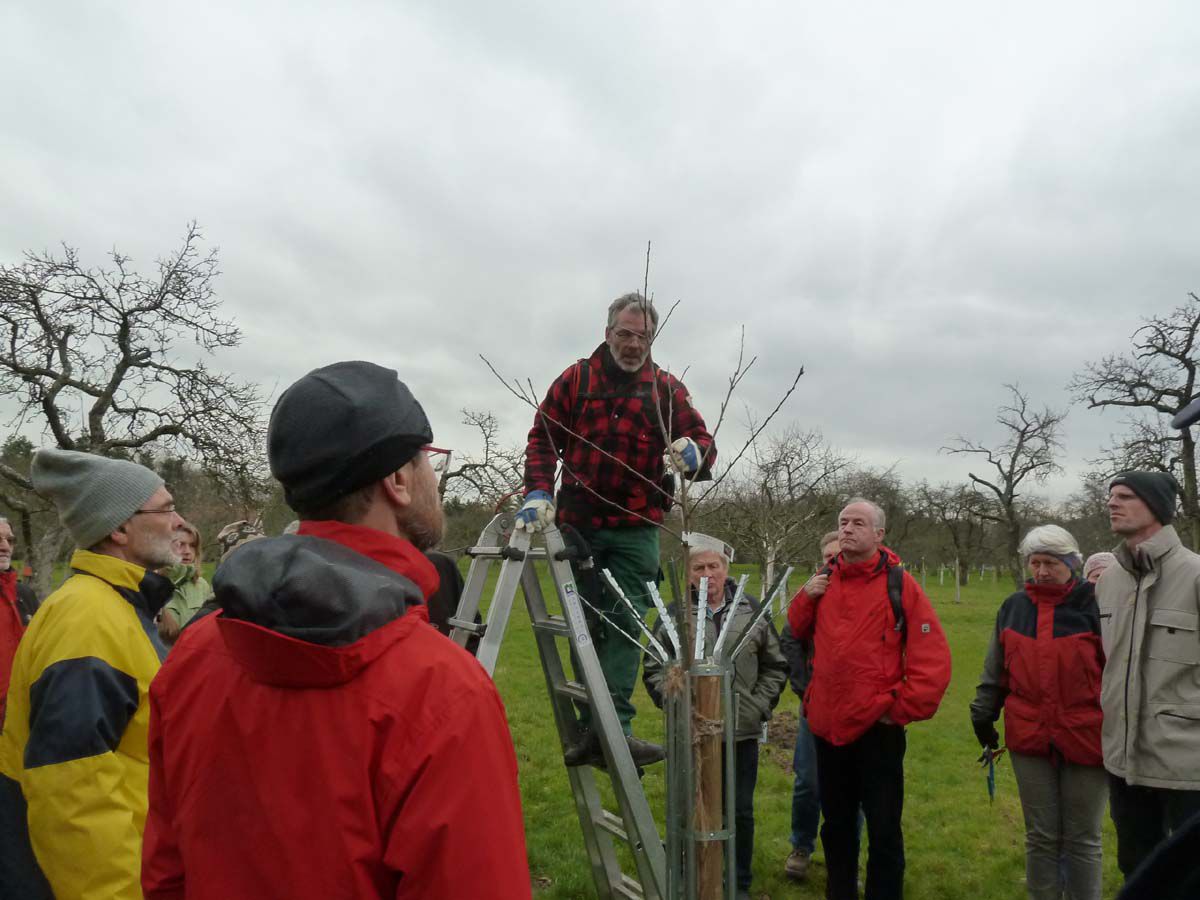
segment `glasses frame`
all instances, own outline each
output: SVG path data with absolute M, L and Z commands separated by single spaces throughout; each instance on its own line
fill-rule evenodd
M 626 328 L 614 326 L 612 329 L 613 334 L 619 341 L 630 342 L 635 339 L 640 343 L 649 346 L 653 340 L 653 333 L 636 332 Z
M 430 463 L 436 474 L 441 475 L 444 471 L 448 469 L 452 453 L 450 449 L 437 447 L 433 445 L 425 445 L 420 448 L 430 459 Z
M 166 514 L 173 514 L 177 512 L 177 508 L 175 504 L 174 504 L 162 509 L 149 509 L 151 510 L 139 509 L 135 511 L 130 515 L 143 515 Z

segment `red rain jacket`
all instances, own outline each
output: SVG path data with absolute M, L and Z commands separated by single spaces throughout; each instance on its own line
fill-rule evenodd
M 1005 743 L 1009 750 L 1025 754 L 1054 757 L 1056 753 L 1068 762 L 1081 765 L 1102 766 L 1100 688 L 1105 659 L 1100 634 L 1099 613 L 1092 584 L 1075 580 L 1063 585 L 1027 583 L 1024 589 L 1007 598 L 998 611 L 995 628 L 971 712 L 972 721 L 995 721 L 1003 704 L 1005 723 Z
M 826 594 L 814 601 L 801 589 L 792 601 L 787 615 L 794 637 L 814 640 L 813 674 L 803 702 L 811 733 L 839 747 L 855 741 L 884 715 L 900 726 L 933 717 L 948 686 L 951 673 L 951 658 L 945 635 L 929 600 L 911 575 L 903 575 L 902 605 L 907 623 L 906 641 L 895 629 L 895 619 L 887 591 L 887 570 L 901 562 L 894 552 L 884 547 L 875 560 L 849 564 L 840 556 L 834 561 Z
M 151 687 L 149 810 L 145 833 L 142 880 L 147 900 L 257 898 L 529 898 L 531 893 L 514 750 L 501 701 L 492 682 L 476 660 L 429 625 L 424 599 L 437 585 L 436 570 L 411 544 L 371 529 L 328 522 L 304 523 L 299 535 L 248 542 L 224 560 L 213 583 L 222 610 L 184 632 Z
M 0 723 L 2 723 L 11 671 L 18 644 L 26 628 L 26 622 L 18 603 L 18 592 L 17 570 L 10 568 L 0 573 Z

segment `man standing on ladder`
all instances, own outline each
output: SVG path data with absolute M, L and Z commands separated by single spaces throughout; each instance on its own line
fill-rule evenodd
M 651 362 L 650 353 L 658 322 L 657 309 L 638 292 L 617 297 L 609 306 L 605 340 L 590 356 L 570 366 L 551 385 L 536 414 L 526 447 L 525 503 L 517 515 L 517 527 L 537 531 L 555 522 L 574 527 L 588 544 L 596 571 L 607 568 L 642 616 L 651 602 L 644 585 L 656 579 L 659 568 L 659 526 L 673 498 L 673 485 L 665 484 L 664 454 L 670 454 L 673 467 L 693 479 L 709 477 L 717 453 L 712 438 L 683 384 Z M 613 631 L 616 626 L 632 637 L 640 633 L 627 608 L 616 599 L 601 594 L 576 573 L 582 594 L 588 602 L 602 611 L 610 622 L 591 625 L 595 649 L 635 764 L 644 766 L 665 758 L 663 747 L 632 737 L 632 696 L 641 656 L 637 642 Z M 581 709 L 579 738 L 563 753 L 567 766 L 601 763 L 600 742 L 591 727 L 590 709 Z M 562 485 L 556 501 L 553 494 L 556 466 L 562 460 Z

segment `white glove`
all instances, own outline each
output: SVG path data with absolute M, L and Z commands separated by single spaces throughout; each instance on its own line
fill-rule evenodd
M 687 474 L 695 473 L 700 468 L 702 453 L 697 443 L 690 438 L 683 437 L 678 439 L 672 443 L 667 455 L 671 467 L 676 468 Z
M 515 528 L 520 529 L 524 528 L 533 533 L 539 532 L 554 523 L 555 515 L 555 508 L 551 495 L 545 491 L 535 490 L 526 495 L 526 502 L 516 514 Z

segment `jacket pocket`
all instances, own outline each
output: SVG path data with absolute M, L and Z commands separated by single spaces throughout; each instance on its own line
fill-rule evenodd
M 1153 659 L 1185 665 L 1200 665 L 1200 634 L 1198 634 L 1198 614 L 1181 610 L 1159 609 L 1151 612 L 1147 648 L 1147 655 Z

